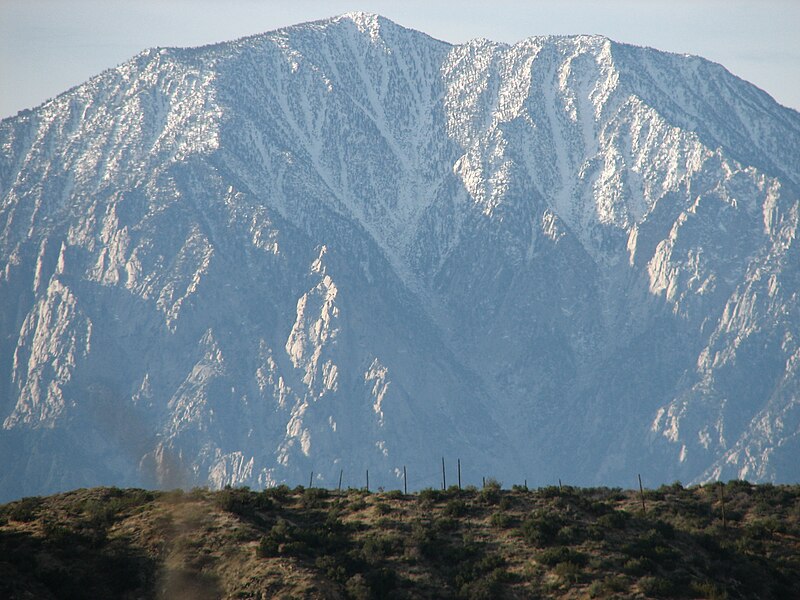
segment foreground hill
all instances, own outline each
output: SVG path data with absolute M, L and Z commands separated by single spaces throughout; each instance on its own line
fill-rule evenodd
M 745 482 L 684 488 L 678 484 L 644 492 L 645 513 L 639 493 L 605 488 L 556 488 L 502 490 L 491 481 L 482 490 L 426 490 L 414 495 L 277 487 L 258 493 L 243 489 L 153 492 L 136 489 L 99 488 L 20 500 L 0 507 L 0 595 L 4 598 L 451 598 L 640 598 L 645 597 L 786 599 L 800 597 L 800 486 L 751 485 Z
M 453 46 L 374 15 L 354 13 L 203 48 L 151 49 L 46 103 L 0 123 L 0 499 L 102 485 L 157 488 L 295 483 L 314 470 L 317 484 L 334 487 L 338 473 L 372 471 L 374 486 L 396 487 L 403 465 L 424 465 L 442 456 L 460 456 L 477 472 L 542 485 L 560 478 L 585 485 L 623 485 L 638 471 L 660 482 L 741 479 L 778 482 L 800 480 L 800 235 L 800 115 L 710 61 L 621 44 L 599 36 L 533 37 L 510 46 L 481 39 Z

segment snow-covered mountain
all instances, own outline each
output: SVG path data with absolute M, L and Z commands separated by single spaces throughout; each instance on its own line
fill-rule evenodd
M 651 483 L 715 479 L 796 480 L 800 477 L 800 252 L 800 115 L 712 62 L 613 42 L 600 36 L 534 37 L 511 46 L 480 39 L 455 47 L 371 14 L 355 13 L 204 48 L 150 50 L 37 108 L 0 122 L 0 496 L 5 498 L 85 485 L 268 485 L 281 481 L 335 486 L 343 469 L 345 485 L 361 485 L 367 468 L 372 486 L 397 487 L 406 464 L 411 488 L 437 485 L 441 457 L 462 459 L 465 484 L 490 475 L 506 482 L 632 485 L 639 471 Z

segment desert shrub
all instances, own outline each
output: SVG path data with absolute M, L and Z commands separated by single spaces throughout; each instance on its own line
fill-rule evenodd
M 503 495 L 500 500 L 497 507 L 501 510 L 508 510 L 513 507 L 514 501 L 511 495 Z
M 263 511 L 272 509 L 275 506 L 270 497 L 262 493 L 256 493 L 249 490 L 249 488 L 226 488 L 216 493 L 214 497 L 215 504 L 221 509 L 231 513 L 246 517 L 251 517 L 255 515 L 256 511 Z
M 381 567 L 381 568 L 369 570 L 366 574 L 366 579 L 371 598 L 386 598 L 398 587 L 399 579 L 395 571 L 389 568 Z
M 583 566 L 588 562 L 588 557 L 583 553 L 563 546 L 546 549 L 539 553 L 536 558 L 539 563 L 549 566 L 553 566 L 560 563 L 569 562 L 579 566 Z
M 506 564 L 504 559 L 500 556 L 495 554 L 486 554 L 484 546 L 468 536 L 465 536 L 461 544 L 452 546 L 449 557 L 450 564 L 447 568 L 454 587 L 458 590 L 460 596 L 469 598 L 482 597 L 491 590 L 498 591 L 502 582 L 508 578 L 505 568 Z
M 30 522 L 36 519 L 40 508 L 44 500 L 40 497 L 27 497 L 12 503 L 6 509 L 6 514 L 9 520 L 20 522 Z
M 654 562 L 651 559 L 642 557 L 632 558 L 626 561 L 623 565 L 623 569 L 627 574 L 638 576 L 651 573 L 655 570 L 656 566 Z
M 776 532 L 782 532 L 783 527 L 780 521 L 773 517 L 766 517 L 753 520 L 744 527 L 744 533 L 747 537 L 758 540 L 759 539 L 770 539 Z
M 565 545 L 572 545 L 580 543 L 587 539 L 588 532 L 582 527 L 578 525 L 565 525 L 559 529 L 556 535 L 556 542 Z
M 628 582 L 623 576 L 615 575 L 607 575 L 604 579 L 595 581 L 589 586 L 587 590 L 589 597 L 594 598 L 598 598 L 610 596 L 613 597 L 626 591 L 629 587 Z
M 654 530 L 657 532 L 660 537 L 666 540 L 671 540 L 675 538 L 675 531 L 674 527 L 671 523 L 661 520 L 657 520 L 653 525 Z
M 463 582 L 459 588 L 459 596 L 463 598 L 467 598 L 471 600 L 488 600 L 502 597 L 502 590 L 503 582 L 509 578 L 508 573 L 502 568 L 497 568 L 475 579 L 467 582 Z
M 379 563 L 387 557 L 397 554 L 402 549 L 402 540 L 395 536 L 383 535 L 371 535 L 365 539 L 361 551 L 362 556 L 367 563 L 372 564 Z
M 367 508 L 367 504 L 364 498 L 360 496 L 350 502 L 347 508 L 352 512 L 357 512 L 363 510 Z
M 563 522 L 560 516 L 556 514 L 543 512 L 537 512 L 523 522 L 521 529 L 522 536 L 527 542 L 537 546 L 545 546 L 555 542 L 556 539 Z
M 456 530 L 458 527 L 458 522 L 457 520 L 447 516 L 432 520 L 431 526 L 434 532 L 439 533 L 447 532 Z
M 275 501 L 280 503 L 284 503 L 288 498 L 291 493 L 290 488 L 286 484 L 282 484 L 271 488 L 264 489 L 261 493 L 262 495 Z
M 405 542 L 408 549 L 417 551 L 423 556 L 432 556 L 436 543 L 435 535 L 431 528 L 429 523 L 417 520 L 412 523 L 411 530 L 411 534 L 406 538 Z
M 663 536 L 657 529 L 651 529 L 638 539 L 623 545 L 621 551 L 631 557 L 636 558 L 648 558 L 660 564 L 669 564 L 678 556 L 677 552 L 666 544 Z
M 376 513 L 380 515 L 386 515 L 391 513 L 391 509 L 390 505 L 384 502 L 379 502 L 374 505 Z
M 187 495 L 194 500 L 198 500 L 203 499 L 207 495 L 209 491 L 207 487 L 196 486 L 191 489 Z M 177 492 L 180 492 L 182 496 L 184 493 L 182 489 L 179 488 L 166 493 L 174 493 L 177 497 Z
M 502 483 L 495 478 L 490 477 L 485 479 L 484 489 L 489 489 L 502 490 Z
M 432 488 L 425 488 L 419 491 L 418 497 L 419 501 L 426 504 L 437 503 L 445 500 L 448 495 L 445 491 Z
M 624 500 L 626 496 L 622 489 L 618 487 L 611 488 L 603 487 L 591 487 L 589 488 L 578 488 L 581 495 L 595 501 L 615 502 Z
M 647 489 L 645 488 L 643 492 L 646 501 L 661 501 L 665 499 L 665 492 L 660 489 Z
M 308 488 L 303 491 L 301 498 L 301 503 L 303 507 L 307 509 L 316 508 L 320 508 L 325 505 L 325 501 L 329 496 L 328 490 L 321 488 Z
M 510 527 L 513 521 L 512 517 L 506 513 L 498 512 L 491 515 L 490 522 L 493 527 L 502 528 L 506 528 Z
M 83 510 L 87 522 L 91 527 L 98 528 L 107 528 L 113 523 L 117 515 L 117 511 L 110 503 L 97 499 L 92 499 L 85 502 Z
M 582 578 L 582 571 L 579 565 L 570 561 L 565 562 L 561 562 L 556 565 L 554 569 L 555 574 L 563 581 L 567 583 L 579 583 Z
M 326 577 L 338 583 L 344 584 L 350 578 L 346 567 L 336 556 L 328 555 L 323 555 L 315 558 L 315 567 L 324 573 Z
M 664 484 L 659 487 L 657 491 L 662 494 L 666 495 L 671 493 L 675 494 L 679 494 L 684 491 L 684 487 L 680 481 L 676 481 L 671 484 Z
M 701 582 L 693 581 L 690 585 L 690 590 L 692 593 L 693 597 L 706 599 L 709 600 L 728 600 L 728 592 L 721 586 L 719 584 L 708 581 Z
M 488 505 L 495 505 L 499 503 L 501 499 L 502 493 L 499 488 L 491 487 L 490 488 L 487 483 L 487 487 L 484 487 L 479 493 L 478 499 L 482 503 Z
M 624 529 L 626 526 L 630 518 L 630 514 L 625 511 L 615 510 L 598 517 L 597 522 L 598 526 L 608 529 Z
M 671 581 L 666 578 L 648 575 L 639 579 L 638 584 L 639 588 L 646 596 L 663 597 L 671 596 L 676 592 L 675 587 Z
M 355 600 L 369 600 L 373 597 L 369 586 L 365 578 L 362 574 L 359 573 L 352 576 L 347 582 L 345 587 L 348 598 Z
M 297 542 L 298 533 L 298 529 L 283 519 L 279 519 L 277 523 L 271 528 L 267 535 L 263 536 L 257 549 L 257 555 L 262 558 L 277 556 L 283 553 L 287 553 L 287 545 Z M 295 546 L 289 550 L 299 550 L 299 546 Z
M 743 491 L 748 493 L 755 487 L 751 483 L 746 480 L 729 480 L 725 486 L 727 491 Z
M 464 516 L 467 512 L 467 507 L 466 503 L 462 500 L 454 498 L 454 499 L 449 500 L 444 509 L 443 514 L 448 517 L 455 518 Z
M 69 549 L 74 547 L 87 545 L 88 540 L 77 531 L 61 523 L 49 520 L 44 520 L 42 530 L 44 535 L 50 545 L 64 549 Z
M 707 531 L 695 535 L 694 538 L 697 544 L 711 554 L 720 557 L 724 556 L 726 553 L 725 549 L 721 546 L 717 538 L 709 532 Z
M 561 489 L 557 486 L 548 486 L 539 488 L 538 492 L 539 496 L 545 499 L 553 498 L 557 497 L 561 495 Z
M 403 498 L 404 496 L 402 491 L 398 490 L 392 490 L 385 492 L 384 497 L 387 499 L 394 500 L 398 500 Z

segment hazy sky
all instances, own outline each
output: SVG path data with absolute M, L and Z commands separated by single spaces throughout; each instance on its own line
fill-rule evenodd
M 599 33 L 620 41 L 676 52 L 697 54 L 723 64 L 735 74 L 761 87 L 783 104 L 800 110 L 800 0 L 495 0 L 397 1 L 233 0 L 0 0 L 0 118 L 30 108 L 151 46 L 193 46 L 231 39 L 358 9 L 379 13 L 399 23 L 456 44 L 478 36 L 511 43 L 533 35 L 552 34 Z

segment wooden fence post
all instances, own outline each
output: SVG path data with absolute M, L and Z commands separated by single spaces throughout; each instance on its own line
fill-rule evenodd
M 643 510 L 643 514 L 646 514 L 646 509 L 645 500 L 644 496 L 642 483 L 641 476 L 642 475 L 638 474 L 638 480 L 640 489 L 640 493 Z

